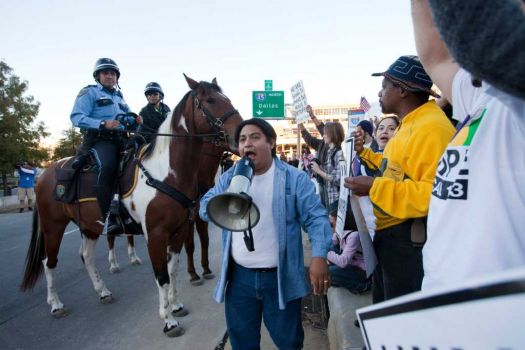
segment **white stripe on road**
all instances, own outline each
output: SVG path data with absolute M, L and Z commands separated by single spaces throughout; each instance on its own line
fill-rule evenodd
M 72 230 L 71 230 L 64 233 L 64 235 L 68 235 L 74 232 L 79 231 L 79 229 L 77 228 Z

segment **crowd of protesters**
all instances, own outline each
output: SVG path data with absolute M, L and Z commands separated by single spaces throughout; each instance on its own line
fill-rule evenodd
M 332 247 L 329 251 L 318 241 L 313 242 L 319 254 L 321 245 L 331 276 L 323 281 L 328 285 L 345 287 L 354 293 L 363 293 L 372 288 L 373 304 L 424 289 L 456 286 L 470 279 L 525 266 L 525 236 L 520 231 L 525 225 L 525 157 L 521 154 L 525 146 L 524 60 L 525 34 L 524 3 L 510 0 L 489 4 L 480 0 L 469 0 L 470 7 L 453 0 L 411 0 L 417 55 L 400 56 L 385 70 L 371 75 L 382 77 L 379 101 L 384 117 L 361 122 L 356 129 L 354 147 L 356 157 L 351 164 L 351 176 L 344 178 L 344 184 L 359 201 L 350 201 L 349 212 L 360 206 L 366 223 L 363 229 L 371 236 L 377 262 L 371 279 L 365 271 L 366 259 L 360 241 L 360 229 L 336 231 L 334 216 L 338 209 L 342 133 L 340 123 L 324 123 L 317 119 L 309 105 L 307 111 L 323 139 L 313 137 L 302 123 L 299 127 L 306 146 L 301 150 L 300 167 L 319 184 L 319 199 L 332 223 Z M 276 139 L 266 135 L 266 141 L 274 149 Z M 302 343 L 302 335 L 294 332 L 296 341 Z M 314 285 L 315 292 L 327 292 Z M 286 200 L 292 200 L 286 188 Z M 307 232 L 313 237 L 321 232 Z M 458 18 L 470 18 L 467 23 Z M 284 156 L 281 163 L 290 162 Z M 295 159 L 290 165 L 297 167 Z

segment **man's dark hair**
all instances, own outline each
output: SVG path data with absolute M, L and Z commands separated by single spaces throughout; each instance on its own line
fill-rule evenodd
M 266 137 L 268 141 L 273 140 L 275 141 L 275 145 L 272 149 L 272 156 L 276 158 L 276 142 L 277 136 L 275 131 L 273 127 L 266 120 L 258 118 L 253 118 L 251 119 L 245 120 L 238 125 L 234 134 L 234 139 L 237 145 L 239 144 L 240 133 L 244 126 L 249 125 L 254 125 L 260 128 L 263 133 Z

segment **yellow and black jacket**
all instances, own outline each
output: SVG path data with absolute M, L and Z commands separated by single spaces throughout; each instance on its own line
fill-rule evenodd
M 370 168 L 377 168 L 381 170 L 382 176 L 375 178 L 370 193 L 370 198 L 374 206 L 374 213 L 377 219 L 377 231 L 399 224 L 407 219 L 425 217 L 428 211 L 433 182 L 438 162 L 443 152 L 454 134 L 454 128 L 443 112 L 434 101 L 429 101 L 411 112 L 405 116 L 395 134 L 389 141 L 383 153 L 375 153 L 366 147 L 359 156 Z

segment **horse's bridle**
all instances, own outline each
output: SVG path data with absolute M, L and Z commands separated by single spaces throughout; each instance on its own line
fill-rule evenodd
M 202 111 L 205 118 L 212 130 L 215 135 L 214 142 L 218 145 L 221 141 L 227 143 L 226 133 L 221 128 L 228 118 L 236 114 L 239 114 L 237 110 L 233 109 L 224 113 L 220 118 L 216 118 L 202 103 L 197 96 L 197 90 L 192 90 L 191 95 L 194 101 L 193 107 Z

